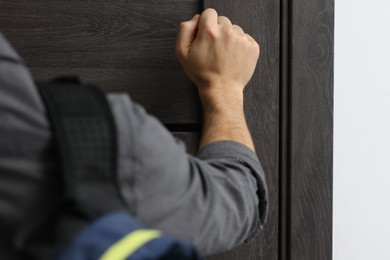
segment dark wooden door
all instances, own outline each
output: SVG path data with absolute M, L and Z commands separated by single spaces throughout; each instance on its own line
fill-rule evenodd
M 144 105 L 148 112 L 156 116 L 178 137 L 185 141 L 191 154 L 196 152 L 201 126 L 201 110 L 196 88 L 187 78 L 174 56 L 174 44 L 179 23 L 208 7 L 213 7 L 222 15 L 228 16 L 233 22 L 240 25 L 261 44 L 261 56 L 256 71 L 245 92 L 245 111 L 258 155 L 266 172 L 270 199 L 268 222 L 260 236 L 250 243 L 216 256 L 208 257 L 213 260 L 222 259 L 232 260 L 241 259 L 331 259 L 331 158 L 332 116 L 333 0 L 204 0 L 120 0 L 116 1 L 102 0 L 81 1 L 77 0 L 0 0 L 0 29 L 26 61 L 36 80 L 45 80 L 57 75 L 68 74 L 79 74 L 83 81 L 94 82 L 110 91 L 124 91 L 129 93 L 133 100 Z

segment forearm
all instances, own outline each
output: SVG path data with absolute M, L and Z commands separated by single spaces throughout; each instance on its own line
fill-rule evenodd
M 253 74 L 260 54 L 260 48 L 256 41 L 249 35 L 245 33 L 241 27 L 233 24 L 227 17 L 219 16 L 214 9 L 207 9 L 200 15 L 195 15 L 191 20 L 181 23 L 177 39 L 175 51 L 178 58 L 190 79 L 197 85 L 204 110 L 204 121 L 203 134 L 201 139 L 200 148 L 212 142 L 226 140 L 236 141 L 245 145 L 254 151 L 254 146 L 245 119 L 243 108 L 243 91 Z
M 246 123 L 243 106 L 243 96 L 242 92 L 217 93 L 213 92 L 200 90 L 199 92 L 204 112 L 203 117 L 203 131 L 200 144 L 200 148 L 212 142 L 226 140 L 235 141 L 243 144 L 252 150 L 255 151 L 254 145 Z

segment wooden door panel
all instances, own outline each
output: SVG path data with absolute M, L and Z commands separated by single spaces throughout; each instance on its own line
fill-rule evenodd
M 173 1 L 163 0 L 146 1 L 142 0 L 123 1 L 93 0 L 88 1 L 36 0 L 32 1 L 22 0 L 2 0 L 0 10 L 0 29 L 27 62 L 35 78 L 41 80 L 60 74 L 79 74 L 84 80 L 94 82 L 109 90 L 128 92 L 134 100 L 144 105 L 149 112 L 154 114 L 165 123 L 199 123 L 199 103 L 194 85 L 187 79 L 174 55 L 174 45 L 179 23 L 192 17 L 194 13 L 200 12 L 200 0 L 177 0 Z
M 291 112 L 290 173 L 290 232 L 289 259 L 294 260 L 332 260 L 332 181 L 333 159 L 333 70 L 334 48 L 334 0 L 314 0 L 310 1 L 298 0 L 293 0 L 291 17 L 292 25 L 292 43 L 291 51 L 292 59 L 290 95 Z M 301 6 L 305 6 L 305 13 L 300 12 Z
M 95 83 L 107 90 L 117 92 L 125 92 L 130 93 L 131 98 L 145 107 L 148 112 L 158 117 L 164 124 L 200 124 L 200 104 L 196 88 L 189 80 L 182 70 L 172 70 L 166 73 L 162 70 L 159 72 L 154 69 L 101 69 L 79 68 L 51 68 L 33 67 L 30 68 L 35 80 L 43 81 L 58 75 L 62 75 L 66 70 L 66 73 L 80 76 L 82 81 Z

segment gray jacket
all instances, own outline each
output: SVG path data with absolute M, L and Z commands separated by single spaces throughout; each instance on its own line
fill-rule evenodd
M 156 118 L 147 114 L 143 108 L 135 103 L 125 94 L 107 94 L 116 122 L 119 142 L 118 151 L 118 173 L 121 190 L 128 203 L 128 207 L 135 217 L 145 224 L 162 231 L 191 241 L 204 256 L 226 250 L 249 240 L 257 234 L 265 223 L 268 205 L 267 189 L 263 171 L 255 153 L 240 143 L 229 141 L 214 142 L 204 147 L 196 157 L 189 155 L 183 142 L 173 137 Z M 22 60 L 0 33 L 0 259 L 18 259 L 12 247 L 13 236 L 18 228 L 29 220 L 37 212 L 51 207 L 58 196 L 60 184 L 56 174 L 58 170 L 58 159 L 53 150 L 52 135 L 44 106 L 29 73 Z

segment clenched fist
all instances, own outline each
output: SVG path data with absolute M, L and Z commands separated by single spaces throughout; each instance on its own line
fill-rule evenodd
M 206 9 L 201 15 L 197 14 L 190 20 L 181 23 L 176 43 L 176 54 L 186 73 L 189 77 L 198 87 L 200 92 L 234 94 L 242 92 L 248 82 L 252 76 L 258 60 L 260 52 L 259 45 L 250 35 L 246 34 L 240 26 L 232 24 L 228 18 L 223 16 L 218 16 L 217 12 L 213 9 Z

